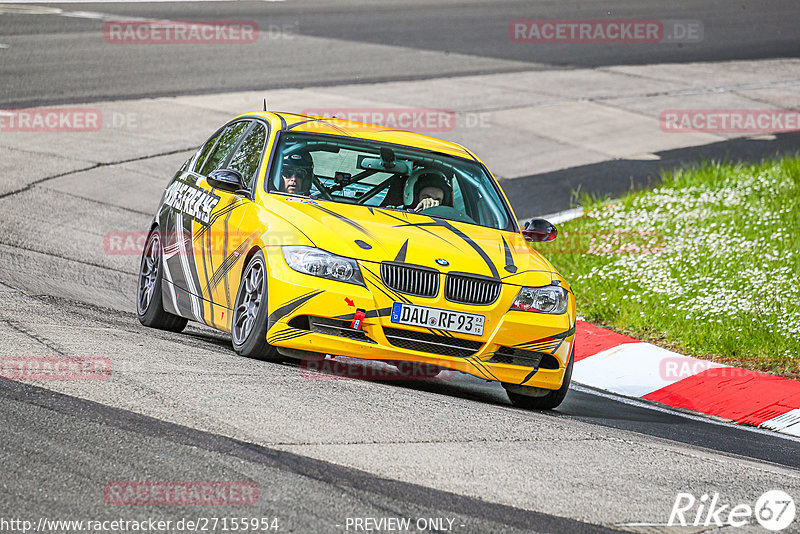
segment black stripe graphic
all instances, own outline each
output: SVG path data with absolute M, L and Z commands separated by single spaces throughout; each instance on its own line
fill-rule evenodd
M 514 263 L 513 259 L 513 255 L 508 245 L 503 236 L 501 236 L 504 248 L 505 254 L 505 260 L 506 264 L 505 266 L 505 270 L 510 273 L 516 273 L 517 269 Z
M 209 302 L 210 314 L 210 325 L 215 328 L 217 328 L 215 317 L 214 303 L 210 289 L 208 272 L 209 274 L 209 265 L 212 261 L 211 244 L 211 232 L 207 232 L 205 227 L 201 234 L 207 241 L 207 246 L 204 254 L 203 255 L 203 268 L 206 285 L 206 291 L 203 298 Z
M 395 262 L 404 263 L 406 257 L 409 241 L 407 238 L 406 240 L 402 246 L 394 260 Z
M 360 224 L 336 212 L 318 204 L 308 204 L 336 218 L 358 230 L 371 238 L 375 239 L 375 236 L 367 229 Z
M 565 339 L 568 337 L 572 336 L 576 331 L 576 327 L 574 324 L 570 329 L 564 332 L 550 336 L 554 339 Z
M 453 245 L 450 241 L 447 240 L 435 233 L 423 227 L 423 225 L 430 226 L 432 223 L 410 223 L 407 219 L 403 219 L 385 211 L 380 211 L 385 215 L 403 223 L 402 225 L 395 225 L 396 229 L 398 227 L 406 226 L 415 227 L 448 244 Z
M 389 288 L 382 283 L 382 279 L 368 268 L 362 265 L 362 269 L 364 270 L 375 278 L 375 280 L 369 280 L 374 286 L 392 300 L 398 300 L 409 304 L 413 304 L 409 299 L 398 293 Z
M 469 357 L 464 360 L 472 365 L 484 376 L 490 379 L 498 380 L 496 376 L 483 366 L 483 362 L 474 357 Z
M 301 330 L 290 328 L 288 328 L 268 338 L 268 343 L 273 344 L 278 343 L 276 342 L 286 341 L 304 336 L 310 334 L 310 332 L 305 330 Z
M 435 221 L 424 223 L 407 223 L 395 227 L 409 226 L 418 228 L 429 227 L 441 227 L 449 230 L 468 244 L 478 253 L 490 270 L 493 278 L 500 279 L 499 273 L 496 267 L 486 252 L 479 245 L 460 230 L 444 220 L 433 220 Z
M 529 380 L 538 372 L 539 368 L 538 367 L 534 369 L 522 380 L 521 384 L 520 382 L 521 386 L 523 384 Z
M 470 245 L 481 257 L 489 268 L 494 278 L 499 279 L 499 273 L 496 267 L 489 257 L 487 253 L 475 242 L 460 230 L 455 227 L 446 221 L 441 221 L 443 226 L 451 231 Z
M 313 291 L 295 298 L 284 304 L 271 313 L 268 318 L 268 330 L 272 328 L 274 324 L 294 311 L 306 302 L 316 296 L 324 292 L 324 290 L 317 291 Z
M 193 239 L 196 239 L 204 233 L 210 229 L 211 225 L 224 215 L 227 215 L 235 209 L 243 204 L 239 198 L 236 198 L 229 204 L 215 213 L 211 215 L 211 217 L 208 225 L 203 225 L 193 237 Z
M 211 279 L 211 285 L 209 288 L 209 292 L 212 287 L 216 287 L 223 279 L 227 279 L 227 275 L 242 255 L 252 242 L 255 236 L 250 236 L 247 240 L 241 243 L 230 255 L 226 256 L 222 263 L 220 265 L 214 272 Z

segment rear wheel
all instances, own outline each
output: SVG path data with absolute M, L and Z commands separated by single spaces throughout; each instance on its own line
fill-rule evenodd
M 170 313 L 164 310 L 162 296 L 162 288 L 163 266 L 161 238 L 157 228 L 154 228 L 148 236 L 142 257 L 138 281 L 137 298 L 137 315 L 140 322 L 145 326 L 176 332 L 183 331 L 188 321 L 187 319 Z
M 246 266 L 238 290 L 232 318 L 232 338 L 234 350 L 239 354 L 248 357 L 269 361 L 280 361 L 281 357 L 276 348 L 268 344 L 266 340 L 267 326 L 267 288 L 266 263 L 262 252 L 258 251 Z
M 535 409 L 540 410 L 553 409 L 560 405 L 566 396 L 571 380 L 574 356 L 574 343 L 572 349 L 567 367 L 565 371 L 563 382 L 560 388 L 556 390 L 546 390 L 539 388 L 504 383 L 503 385 L 509 398 L 514 406 L 526 409 Z

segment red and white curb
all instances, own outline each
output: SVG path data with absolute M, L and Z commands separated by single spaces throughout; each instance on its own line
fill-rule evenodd
M 685 409 L 729 420 L 737 424 L 745 424 L 800 437 L 800 382 L 685 356 L 579 320 L 577 324 L 577 340 L 572 380 L 584 385 L 629 397 L 635 397 L 673 407 Z

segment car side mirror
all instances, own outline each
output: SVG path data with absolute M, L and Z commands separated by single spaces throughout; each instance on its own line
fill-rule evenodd
M 526 241 L 531 242 L 546 242 L 554 240 L 556 237 L 558 232 L 556 227 L 551 223 L 545 219 L 535 218 L 525 223 L 524 229 L 522 230 L 522 234 Z
M 243 176 L 238 171 L 231 169 L 219 169 L 211 172 L 207 178 L 207 182 L 213 187 L 226 191 L 242 194 L 249 195 L 249 190 L 245 187 Z

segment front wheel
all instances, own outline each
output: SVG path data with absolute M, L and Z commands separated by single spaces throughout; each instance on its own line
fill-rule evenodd
M 164 310 L 162 296 L 163 263 L 161 239 L 158 228 L 154 228 L 148 236 L 141 261 L 137 292 L 137 315 L 140 322 L 145 326 L 176 332 L 183 331 L 188 321 L 187 319 L 170 313 Z
M 565 371 L 563 382 L 559 389 L 549 391 L 539 388 L 504 383 L 503 385 L 510 400 L 514 406 L 525 409 L 531 409 L 542 410 L 553 409 L 560 405 L 564 399 L 566 395 L 570 385 L 574 359 L 574 343 L 572 349 L 567 367 Z
M 234 350 L 239 354 L 248 357 L 269 361 L 280 361 L 281 357 L 274 346 L 269 345 L 266 340 L 267 328 L 267 289 L 266 262 L 262 252 L 258 251 L 246 266 L 239 286 L 232 318 L 232 338 Z

